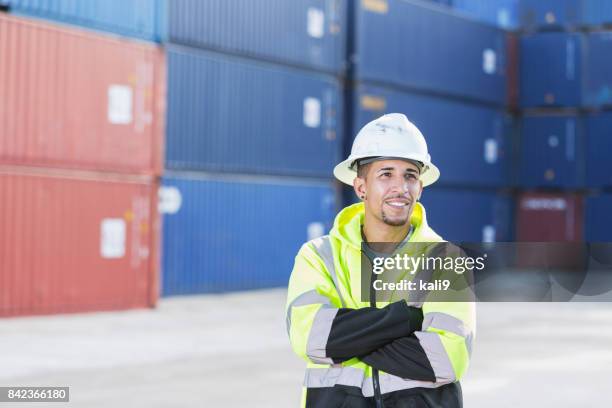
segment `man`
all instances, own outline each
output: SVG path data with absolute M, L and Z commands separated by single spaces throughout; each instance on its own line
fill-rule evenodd
M 287 326 L 293 351 L 307 361 L 302 400 L 302 407 L 386 407 L 462 407 L 462 399 L 459 381 L 468 367 L 475 322 L 474 304 L 467 302 L 410 302 L 410 298 L 392 302 L 363 301 L 361 294 L 361 243 L 392 242 L 401 245 L 417 242 L 438 243 L 444 241 L 427 224 L 425 209 L 419 202 L 423 188 L 435 182 L 440 172 L 431 162 L 424 136 L 403 114 L 387 114 L 365 125 L 355 138 L 349 158 L 335 167 L 334 176 L 352 187 L 362 202 L 347 207 L 339 213 L 329 234 L 304 244 L 297 255 L 289 284 L 287 304 Z

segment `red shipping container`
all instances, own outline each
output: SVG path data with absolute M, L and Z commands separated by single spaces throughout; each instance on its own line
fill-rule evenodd
M 153 44 L 128 40 L 11 16 L 0 13 L 0 163 L 148 174 L 159 174 L 162 167 L 162 150 L 165 95 L 165 62 L 162 50 Z
M 543 243 L 547 244 L 519 245 L 517 255 L 517 265 L 521 267 L 547 267 L 569 269 L 580 269 L 582 265 L 584 248 L 577 243 L 583 241 L 584 217 L 584 206 L 583 197 L 578 194 L 526 193 L 519 196 L 517 210 L 517 241 L 522 242 Z
M 519 196 L 517 220 L 517 240 L 529 242 L 578 242 L 583 240 L 583 206 L 583 197 L 577 194 L 526 193 Z
M 154 306 L 158 296 L 158 271 L 159 219 L 157 211 L 157 180 L 148 176 L 132 176 L 30 168 L 5 167 L 0 167 L 0 275 L 0 316 L 6 316 L 111 310 Z

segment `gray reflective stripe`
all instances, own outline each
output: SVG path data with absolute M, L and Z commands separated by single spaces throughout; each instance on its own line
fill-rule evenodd
M 465 339 L 466 347 L 468 351 L 469 356 L 471 357 L 472 353 L 472 348 L 473 336 L 474 338 L 473 333 L 470 333 Z
M 424 317 L 422 327 L 422 331 L 426 331 L 427 327 L 431 327 L 456 334 L 465 338 L 466 347 L 471 358 L 472 348 L 473 332 L 469 330 L 463 322 L 459 319 L 447 314 L 438 312 L 432 312 L 426 314 Z
M 435 312 L 431 312 L 424 315 L 422 326 L 422 331 L 426 331 L 427 327 L 431 327 L 453 333 L 466 338 L 470 333 L 470 331 L 460 319 L 445 313 Z
M 332 366 L 328 368 L 307 368 L 304 380 L 304 386 L 311 388 L 315 388 L 332 387 L 336 385 L 340 385 L 353 386 L 361 388 L 364 381 L 365 374 L 363 370 L 353 367 Z
M 330 243 L 329 236 L 324 236 L 315 239 L 311 241 L 312 244 L 315 251 L 323 261 L 327 269 L 331 276 L 335 286 L 337 292 L 341 302 L 342 307 L 346 307 L 342 295 L 335 268 L 332 248 Z
M 291 325 L 291 312 L 293 307 L 309 305 L 314 304 L 325 304 L 329 305 L 331 304 L 330 300 L 326 297 L 320 294 L 315 290 L 311 290 L 300 295 L 295 299 L 291 302 L 287 309 L 286 322 L 287 331 L 289 334 Z
M 426 354 L 435 374 L 437 382 L 450 382 L 455 381 L 455 374 L 450 360 L 437 333 L 427 332 L 415 332 L 416 337 L 418 338 L 421 345 Z
M 425 388 L 437 388 L 451 381 L 443 382 L 429 382 L 406 379 L 386 373 L 380 373 L 379 377 L 379 381 L 382 394 L 408 389 L 416 388 L 420 387 Z M 369 397 L 374 395 L 373 390 L 372 377 L 366 379 L 362 388 L 362 392 L 364 396 Z
M 312 326 L 308 337 L 306 354 L 314 362 L 320 364 L 333 364 L 332 359 L 326 356 L 326 347 L 333 321 L 339 309 L 331 307 L 327 305 L 323 305 L 317 312 L 314 318 Z
M 370 397 L 374 395 L 373 388 L 373 381 L 371 377 L 366 378 L 363 370 L 355 367 L 342 367 L 337 365 L 326 368 L 307 368 L 304 380 L 304 386 L 311 388 L 316 388 L 331 387 L 338 385 L 352 386 L 361 388 L 363 396 Z M 405 379 L 386 373 L 380 373 L 381 394 L 402 390 L 420 387 L 425 388 L 436 388 L 449 382 L 435 383 Z

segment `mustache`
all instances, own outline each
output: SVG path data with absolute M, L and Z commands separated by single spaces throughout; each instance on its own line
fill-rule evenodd
M 395 199 L 397 198 L 404 199 L 411 201 L 413 201 L 413 200 L 409 195 L 405 195 L 397 194 L 396 195 L 385 197 L 384 200 Z

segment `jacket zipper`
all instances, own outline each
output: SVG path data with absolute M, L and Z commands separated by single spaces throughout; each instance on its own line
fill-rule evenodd
M 384 408 L 380 387 L 379 378 L 379 372 L 377 368 L 372 368 L 372 375 L 373 383 L 374 397 L 376 408 Z M 370 290 L 370 307 L 376 307 L 376 293 L 373 286 L 373 280 L 375 279 L 375 275 L 372 273 L 371 277 Z

